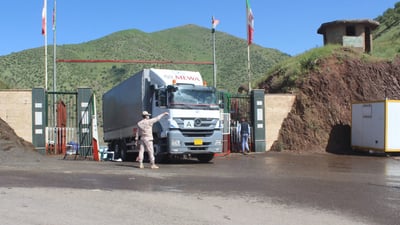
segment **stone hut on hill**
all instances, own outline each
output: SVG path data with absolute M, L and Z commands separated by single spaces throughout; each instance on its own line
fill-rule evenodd
M 363 52 L 370 53 L 372 50 L 372 31 L 376 29 L 379 25 L 379 22 L 373 20 L 365 19 L 361 19 L 359 20 L 338 20 L 321 24 L 317 32 L 319 34 L 323 34 L 324 45 L 331 44 L 339 44 L 343 46 L 352 47 L 356 48 Z

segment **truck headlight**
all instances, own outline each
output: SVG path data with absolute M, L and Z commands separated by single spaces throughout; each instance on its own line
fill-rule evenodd
M 169 125 L 170 128 L 179 128 L 179 126 L 175 120 L 171 119 L 168 121 L 170 122 Z
M 171 139 L 170 142 L 171 146 L 180 146 L 181 145 L 181 141 L 177 139 Z
M 221 128 L 221 120 L 218 120 L 215 126 L 215 128 Z

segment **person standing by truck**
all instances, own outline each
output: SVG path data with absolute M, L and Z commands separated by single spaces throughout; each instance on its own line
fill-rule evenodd
M 241 141 L 241 146 L 242 154 L 246 154 L 250 152 L 249 150 L 249 146 L 248 141 L 250 134 L 250 126 L 248 122 L 246 122 L 245 118 L 242 118 L 240 124 L 239 122 L 237 129 L 239 135 L 240 133 Z
M 139 154 L 138 158 L 139 164 L 139 168 L 144 168 L 143 161 L 145 148 L 148 153 L 151 165 L 151 169 L 156 169 L 160 168 L 155 164 L 155 159 L 153 145 L 153 132 L 152 128 L 154 123 L 158 122 L 164 116 L 170 114 L 167 112 L 165 112 L 155 117 L 150 119 L 151 113 L 150 115 L 147 111 L 143 111 L 142 114 L 143 119 L 139 121 L 137 125 L 138 125 L 139 131 L 136 135 L 136 141 L 139 141 L 140 148 L 139 149 Z

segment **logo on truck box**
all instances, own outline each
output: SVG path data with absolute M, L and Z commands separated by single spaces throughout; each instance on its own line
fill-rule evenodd
M 199 77 L 184 75 L 176 75 L 175 78 L 177 81 L 182 81 L 180 80 L 187 81 L 194 81 L 202 83 L 200 82 L 202 82 L 200 78 Z
M 173 84 L 173 80 L 177 83 L 186 83 L 198 85 L 203 85 L 203 81 L 200 73 L 199 72 L 187 71 L 175 71 L 171 70 L 155 69 L 151 69 L 155 76 L 161 78 L 165 83 L 166 84 Z

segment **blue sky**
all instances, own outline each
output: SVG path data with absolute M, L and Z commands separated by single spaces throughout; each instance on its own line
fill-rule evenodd
M 246 40 L 246 19 L 245 0 L 196 0 L 192 1 L 184 0 L 115 0 L 111 1 L 101 0 L 57 0 L 57 26 L 56 41 L 57 45 L 68 44 L 76 44 L 94 40 L 118 31 L 130 29 L 138 29 L 148 33 L 190 24 L 194 24 L 206 28 L 211 28 L 211 16 L 220 20 L 217 30 Z M 255 31 L 253 43 L 268 48 L 273 48 L 291 55 L 296 55 L 313 48 L 323 46 L 322 36 L 317 34 L 317 30 L 322 23 L 345 19 L 373 19 L 380 15 L 389 8 L 394 8 L 396 0 L 304 0 L 300 1 L 288 0 L 269 1 L 265 0 L 249 0 L 254 16 Z M 41 32 L 41 17 L 44 0 L 10 0 L 1 2 L 0 12 L 2 32 L 0 56 L 24 50 L 43 46 L 45 42 Z M 48 45 L 53 45 L 53 33 L 51 29 L 52 19 L 52 12 L 54 0 L 47 0 L 48 32 Z

